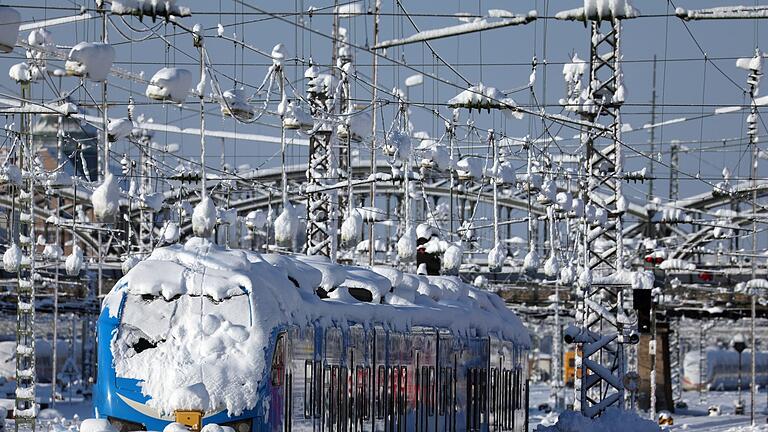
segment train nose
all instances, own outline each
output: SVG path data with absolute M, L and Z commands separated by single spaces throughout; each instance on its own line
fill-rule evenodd
M 202 422 L 203 412 L 194 410 L 177 410 L 174 412 L 175 416 L 175 421 L 184 425 L 188 427 L 191 432 L 200 432 L 202 426 Z

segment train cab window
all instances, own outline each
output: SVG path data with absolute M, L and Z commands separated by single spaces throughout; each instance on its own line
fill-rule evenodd
M 281 333 L 277 338 L 273 354 L 271 370 L 271 383 L 273 386 L 278 387 L 282 385 L 285 368 L 285 333 Z

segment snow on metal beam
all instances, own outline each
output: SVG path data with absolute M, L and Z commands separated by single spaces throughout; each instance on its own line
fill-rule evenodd
M 403 45 L 443 38 L 511 26 L 522 25 L 527 24 L 535 20 L 538 16 L 538 12 L 532 9 L 528 14 L 491 22 L 484 18 L 473 22 L 446 27 L 437 29 L 425 30 L 408 37 L 384 41 L 374 46 L 373 49 L 382 49 L 390 47 Z
M 32 30 L 64 24 L 86 20 L 93 18 L 96 15 L 92 15 L 89 13 L 84 13 L 73 16 L 54 18 L 41 21 L 24 24 L 20 25 L 19 28 L 20 31 L 27 31 Z
M 722 19 L 763 19 L 768 18 L 768 6 L 728 6 L 700 9 L 692 9 L 688 10 L 678 7 L 675 11 L 676 16 L 686 21 L 693 20 Z

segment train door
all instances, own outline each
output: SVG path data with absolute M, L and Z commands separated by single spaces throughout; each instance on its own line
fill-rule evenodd
M 465 410 L 465 423 L 467 431 L 488 431 L 488 338 L 468 338 L 467 343 L 467 349 L 463 350 L 464 370 Z
M 456 368 L 458 357 L 457 348 L 454 344 L 453 336 L 448 332 L 437 332 L 436 397 L 436 431 L 452 432 L 456 432 Z

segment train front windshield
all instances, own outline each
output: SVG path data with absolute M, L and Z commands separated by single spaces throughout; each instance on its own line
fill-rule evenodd
M 170 420 L 176 410 L 199 410 L 209 413 L 224 413 L 224 407 L 238 406 L 247 400 L 255 400 L 255 371 L 264 370 L 250 348 L 261 346 L 261 337 L 252 337 L 252 312 L 249 295 L 244 293 L 217 302 L 206 296 L 180 295 L 168 301 L 161 297 L 126 294 L 116 331 L 111 337 L 110 350 L 113 357 L 114 388 L 124 402 L 139 413 L 160 420 Z M 239 389 L 237 393 L 228 391 L 232 388 Z M 122 418 L 136 418 L 133 414 Z

